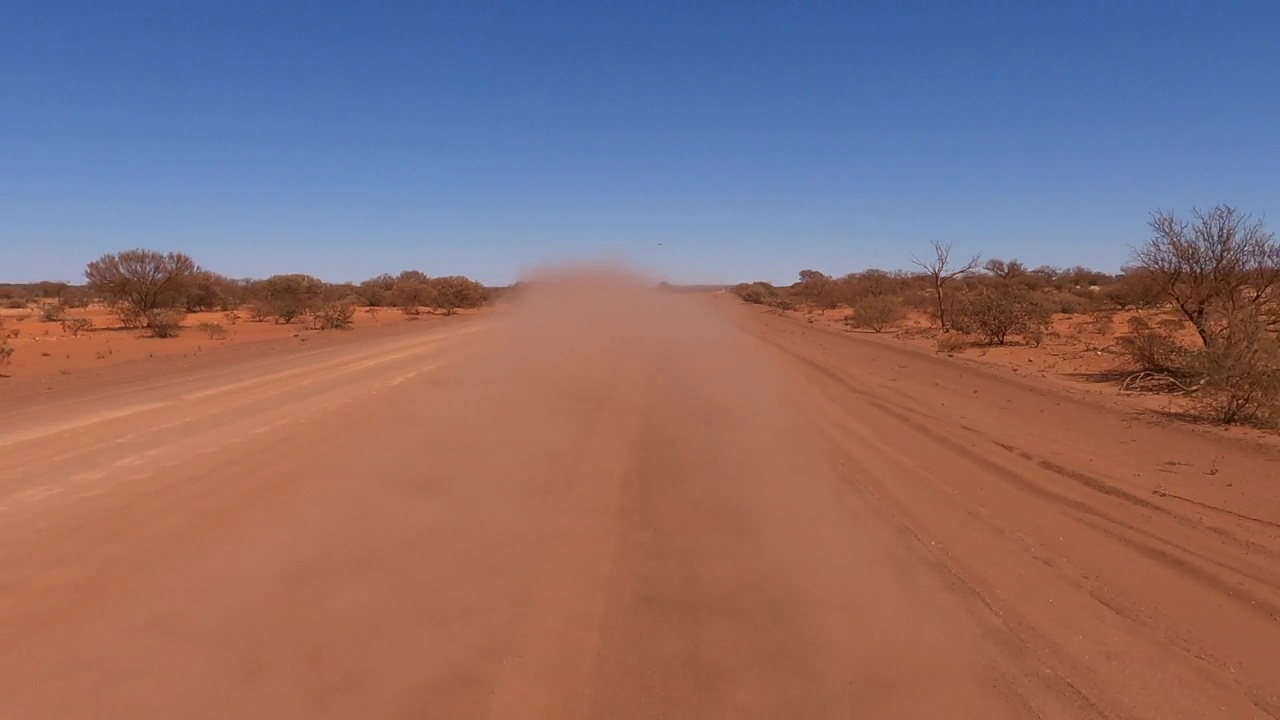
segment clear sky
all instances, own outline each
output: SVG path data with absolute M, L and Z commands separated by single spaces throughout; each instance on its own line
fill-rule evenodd
M 506 283 L 530 265 L 563 259 L 624 258 L 678 281 L 788 280 L 806 266 L 838 274 L 871 266 L 905 268 L 911 252 L 938 238 L 966 251 L 1042 264 L 1119 267 L 1131 245 L 1145 239 L 1147 211 L 1226 202 L 1280 220 L 1280 2 L 1180 2 L 1176 0 L 776 2 L 421 2 L 231 1 L 80 2 L 8 0 L 0 5 L 0 280 L 80 279 L 84 263 L 103 253 L 137 246 L 190 252 L 203 266 L 237 277 L 299 270 L 339 282 L 407 268 Z

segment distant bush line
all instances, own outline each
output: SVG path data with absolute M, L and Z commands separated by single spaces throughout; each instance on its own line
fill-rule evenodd
M 1174 317 L 1155 325 L 1138 314 L 1117 343 L 1134 368 L 1122 390 L 1184 394 L 1203 416 L 1226 423 L 1245 423 L 1268 427 L 1280 427 L 1280 246 L 1262 221 L 1225 204 L 1207 210 L 1193 209 L 1188 218 L 1160 210 L 1149 215 L 1150 235 L 1130 252 L 1130 263 L 1115 274 L 1085 268 L 1028 267 L 1018 260 L 982 259 L 978 254 L 956 257 L 949 243 L 935 242 L 924 256 L 911 256 L 912 271 L 871 269 L 835 277 L 810 268 L 800 272 L 796 282 L 781 287 L 760 281 L 736 285 L 731 290 L 744 301 L 782 311 L 796 308 L 829 309 L 848 308 L 847 324 L 877 333 L 893 327 L 913 311 L 930 319 L 939 336 L 939 351 L 952 352 L 967 343 L 970 335 L 983 344 L 1002 345 L 1016 339 L 1039 346 L 1054 314 L 1090 314 L 1106 326 L 1117 311 L 1159 311 Z

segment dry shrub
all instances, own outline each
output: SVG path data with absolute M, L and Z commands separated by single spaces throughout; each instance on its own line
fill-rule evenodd
M 1161 382 L 1157 387 L 1162 390 L 1191 394 L 1200 413 L 1222 423 L 1244 423 L 1273 428 L 1280 423 L 1280 340 L 1267 329 L 1265 319 L 1252 309 L 1243 309 L 1230 314 L 1221 321 L 1206 348 L 1189 349 L 1175 339 L 1169 327 L 1154 327 L 1144 319 L 1136 317 L 1130 320 L 1131 333 L 1118 339 L 1119 346 L 1141 371 Z
M 42 322 L 62 322 L 65 313 L 63 306 L 58 303 L 44 303 L 40 309 L 40 314 Z
M 870 330 L 879 333 L 891 325 L 901 320 L 906 313 L 899 299 L 887 296 L 877 297 L 868 297 L 856 303 L 846 321 L 851 326 Z
M 123 327 L 133 329 L 145 327 L 147 324 L 146 314 L 138 310 L 134 306 L 119 303 L 112 306 L 112 313 L 117 319 Z
M 1257 312 L 1268 303 L 1274 289 L 1280 286 L 1280 246 L 1261 221 L 1224 204 L 1204 211 L 1193 208 L 1191 221 L 1179 219 L 1171 212 L 1158 211 L 1152 214 L 1149 224 L 1153 233 L 1148 242 L 1132 253 L 1137 265 L 1173 302 L 1174 307 L 1194 326 L 1206 349 L 1220 330 L 1215 324 L 1220 310 Z
M 1100 300 L 1118 310 L 1137 309 L 1149 309 L 1157 307 L 1165 301 L 1166 297 L 1160 276 L 1146 268 L 1138 266 L 1126 266 L 1113 284 L 1105 286 L 1100 292 Z
M 1197 397 L 1203 410 L 1219 421 L 1226 423 L 1244 423 L 1273 428 L 1280 423 L 1280 340 L 1268 332 L 1263 318 L 1255 312 L 1241 311 L 1232 314 L 1226 319 L 1224 328 L 1205 349 L 1194 355 L 1196 369 L 1202 378 L 1203 390 Z
M 152 309 L 145 314 L 146 327 L 153 338 L 168 338 L 176 336 L 181 328 L 181 323 L 185 318 L 185 314 L 177 310 L 171 309 Z
M 4 307 L 11 309 L 24 309 L 28 306 L 25 300 L 18 298 L 12 298 L 4 301 Z
M 88 289 L 93 293 L 108 300 L 114 305 L 127 307 L 134 317 L 145 318 L 150 312 L 179 305 L 198 268 L 190 257 L 182 253 L 164 253 L 142 249 L 135 249 L 118 253 L 108 254 L 88 264 L 85 271 Z
M 249 305 L 249 313 L 251 322 L 263 322 L 273 317 L 273 308 L 268 302 L 256 302 Z
M 69 318 L 63 320 L 61 324 L 64 332 L 69 334 L 73 337 L 78 337 L 81 332 L 84 332 L 93 329 L 94 323 L 89 318 Z
M 1099 334 L 1104 335 L 1109 335 L 1115 330 L 1115 311 L 1106 309 L 1098 309 L 1090 312 L 1091 324 L 1093 330 Z
M 352 304 L 344 302 L 332 302 L 322 304 L 311 313 L 311 327 L 317 330 L 350 329 L 356 311 Z
M 780 297 L 774 297 L 767 302 L 767 306 L 780 313 L 782 313 L 796 309 L 796 302 L 790 298 Z
M 1130 332 L 1116 339 L 1119 349 L 1136 365 L 1139 370 L 1167 375 L 1176 378 L 1185 378 L 1190 376 L 1191 358 L 1192 352 L 1175 339 L 1169 329 L 1155 327 L 1145 318 L 1134 316 L 1128 321 Z
M 1089 311 L 1092 298 L 1075 295 L 1067 293 L 1056 292 L 1044 296 L 1044 303 L 1051 312 L 1069 315 L 1076 315 Z
M 1037 300 L 1030 292 L 1010 286 L 1006 286 L 971 294 L 958 303 L 953 314 L 953 325 L 957 330 L 973 332 L 981 336 L 986 344 L 1005 344 L 1011 335 L 1025 335 L 1037 330 L 1043 331 L 1051 318 L 1051 310 Z
M 223 317 L 227 324 L 234 325 L 238 323 L 241 317 L 237 312 L 233 311 L 229 311 L 224 313 Z
M 759 281 L 752 283 L 743 283 L 733 287 L 732 292 L 744 301 L 753 304 L 766 305 L 779 294 L 777 289 L 769 283 Z
M 215 322 L 209 322 L 208 321 L 197 324 L 196 329 L 208 335 L 212 339 L 221 339 L 226 337 L 226 329 L 221 323 Z
M 970 344 L 969 340 L 961 334 L 957 333 L 946 333 L 937 338 L 935 346 L 938 353 L 955 353 L 962 352 L 968 348 Z

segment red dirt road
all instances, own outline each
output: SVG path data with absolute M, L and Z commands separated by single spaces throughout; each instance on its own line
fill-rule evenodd
M 823 331 L 728 300 L 554 285 L 507 313 L 419 332 L 124 384 L 99 395 L 0 408 L 0 717 L 29 718 L 851 718 L 1280 718 L 1280 459 L 1274 452 L 1122 414 L 1035 385 L 871 338 Z

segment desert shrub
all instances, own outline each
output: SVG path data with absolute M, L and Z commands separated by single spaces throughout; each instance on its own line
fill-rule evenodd
M 1069 293 L 1054 292 L 1042 296 L 1042 302 L 1051 312 L 1068 315 L 1075 315 L 1088 312 L 1092 304 L 1092 298 Z
M 383 302 L 400 308 L 406 315 L 420 315 L 420 308 L 432 306 L 436 300 L 436 290 L 431 279 L 426 274 L 416 270 L 405 270 L 393 278 L 383 297 Z M 374 283 L 373 288 L 385 286 L 389 276 L 381 276 L 366 282 Z M 372 296 L 375 291 L 368 287 L 363 287 L 363 295 Z
M 1218 328 L 1214 326 L 1215 316 L 1252 306 L 1254 310 L 1268 303 L 1274 288 L 1280 286 L 1280 245 L 1260 220 L 1256 220 L 1230 206 L 1220 205 L 1206 211 L 1193 209 L 1191 221 L 1180 220 L 1174 214 L 1160 211 L 1153 213 L 1149 223 L 1152 233 L 1146 244 L 1134 251 L 1133 258 L 1137 266 L 1150 275 L 1178 310 L 1195 328 L 1204 346 L 1209 347 Z
M 65 311 L 62 305 L 58 303 L 43 303 L 40 309 L 40 317 L 43 322 L 61 322 L 64 317 Z
M 311 315 L 311 327 L 317 330 L 350 329 L 356 308 L 349 303 L 339 302 L 326 303 L 315 309 Z
M 942 353 L 951 353 L 962 352 L 967 349 L 970 343 L 964 335 L 952 332 L 954 333 L 946 333 L 937 338 L 935 345 L 936 351 Z
M 769 299 L 777 296 L 777 290 L 772 285 L 762 282 L 756 282 L 752 283 L 743 283 L 733 287 L 732 292 L 744 301 L 753 304 L 757 304 L 764 305 L 768 303 Z
M 1104 324 L 1114 322 L 1116 310 L 1107 308 L 1101 308 L 1092 310 L 1088 313 L 1090 320 L 1095 324 Z
M 69 283 L 62 281 L 50 281 L 47 280 L 34 283 L 32 287 L 37 297 L 47 299 L 61 300 L 64 293 L 71 287 Z
M 1083 289 L 1094 287 L 1100 287 L 1108 283 L 1111 279 L 1108 274 L 1082 266 L 1071 267 L 1057 272 L 1056 285 L 1060 288 L 1068 289 L 1072 288 Z
M 287 274 L 273 276 L 262 282 L 262 290 L 266 304 L 270 307 L 271 315 L 281 322 L 288 324 L 305 315 L 322 301 L 325 285 L 317 278 L 303 274 Z
M 88 264 L 85 274 L 89 290 L 105 298 L 110 304 L 124 308 L 130 317 L 144 317 L 151 311 L 180 305 L 192 279 L 199 271 L 190 257 L 181 253 L 162 253 L 148 250 L 136 249 L 114 254 L 108 254 Z
M 146 314 L 127 304 L 115 304 L 110 307 L 112 313 L 123 327 L 133 329 L 142 328 L 147 325 L 147 319 Z
M 1191 349 L 1174 339 L 1172 327 L 1155 327 L 1139 316 L 1130 320 L 1131 332 L 1118 339 L 1119 346 L 1149 380 L 1159 381 L 1158 389 L 1187 394 L 1194 399 L 1194 404 L 1203 415 L 1223 423 L 1244 423 L 1272 427 L 1280 423 L 1280 341 L 1267 327 L 1265 318 L 1253 308 L 1245 307 L 1228 313 L 1225 318 L 1214 323 L 1215 331 L 1206 347 Z
M 769 299 L 766 304 L 771 308 L 779 312 L 786 312 L 796 309 L 796 302 L 790 298 L 778 296 Z
M 1029 345 L 1037 348 L 1044 344 L 1047 334 L 1045 328 L 1041 327 L 1032 327 L 1023 332 L 1021 335 L 1024 341 Z
M 83 309 L 88 308 L 94 299 L 91 292 L 84 288 L 76 287 L 72 287 L 63 295 L 60 301 L 64 308 L 79 309 Z
M 89 318 L 67 318 L 62 321 L 62 331 L 76 337 L 81 333 L 92 329 L 94 324 Z
M 1005 344 L 1010 335 L 1025 334 L 1033 330 L 1046 328 L 1052 314 L 1032 293 L 1012 286 L 1007 286 L 971 294 L 958 304 L 953 315 L 955 328 L 978 333 L 987 344 Z
M 855 304 L 847 320 L 849 324 L 855 327 L 869 329 L 879 334 L 887 327 L 900 320 L 904 315 L 904 308 L 898 299 L 887 296 L 871 296 Z
M 872 268 L 859 273 L 847 275 L 835 281 L 840 301 L 851 306 L 860 300 L 872 297 L 901 296 L 911 289 L 911 278 L 902 272 L 893 272 Z
M 1112 283 L 1102 288 L 1099 293 L 1099 299 L 1108 306 L 1119 310 L 1136 309 L 1149 309 L 1157 307 L 1163 303 L 1166 297 L 1159 275 L 1143 267 L 1130 266 L 1122 269 L 1122 274 Z
M 918 291 L 913 291 L 905 294 L 900 297 L 900 301 L 905 309 L 926 313 L 932 318 L 936 320 L 936 304 L 934 298 L 930 295 L 924 292 Z
M 443 312 L 446 316 L 450 316 L 460 309 L 478 308 L 488 301 L 488 293 L 486 289 L 481 283 L 462 276 L 445 276 L 434 278 L 430 281 L 434 296 L 430 306 L 434 309 Z
M 4 307 L 11 309 L 22 309 L 26 308 L 27 304 L 25 300 L 18 298 L 12 298 L 4 301 Z
M 242 299 L 243 284 L 216 273 L 204 270 L 197 270 L 187 281 L 182 302 L 189 313 L 217 310 L 228 311 L 239 304 Z
M 827 275 L 815 270 L 807 269 L 800 271 L 797 283 L 792 286 L 792 291 L 799 302 L 807 303 L 820 308 L 829 308 L 836 307 L 842 300 L 837 282 Z
M 234 325 L 238 323 L 241 317 L 236 311 L 228 311 L 223 314 L 223 318 L 226 323 L 230 325 Z
M 1098 333 L 1104 335 L 1109 335 L 1114 331 L 1115 323 L 1115 310 L 1093 310 L 1089 314 L 1093 330 Z
M 1263 318 L 1255 312 L 1241 310 L 1233 313 L 1223 321 L 1223 328 L 1208 346 L 1193 355 L 1194 367 L 1201 379 L 1201 390 L 1197 397 L 1202 408 L 1216 420 L 1226 423 L 1244 423 L 1272 427 L 1280 423 L 1280 340 L 1268 332 Z
M 764 304 L 770 296 L 766 291 L 757 285 L 747 285 L 739 289 L 737 293 L 743 301 L 753 304 Z
M 221 339 L 226 337 L 226 330 L 222 323 L 206 321 L 199 323 L 196 327 L 197 330 L 208 335 L 210 339 Z
M 1164 374 L 1176 377 L 1184 377 L 1190 374 L 1191 352 L 1174 338 L 1169 329 L 1157 328 L 1143 317 L 1134 317 L 1129 320 L 1129 333 L 1117 338 L 1117 346 L 1140 370 Z
M 145 314 L 146 327 L 152 337 L 161 338 L 168 338 L 176 336 L 181 328 L 181 323 L 185 318 L 185 314 L 177 310 L 165 308 L 151 310 Z
M 371 307 L 381 307 L 392 303 L 391 293 L 397 279 L 387 273 L 364 281 L 356 289 L 356 294 L 361 304 Z
M 270 304 L 264 301 L 251 303 L 248 307 L 249 315 L 251 322 L 263 322 L 273 317 L 273 310 Z

